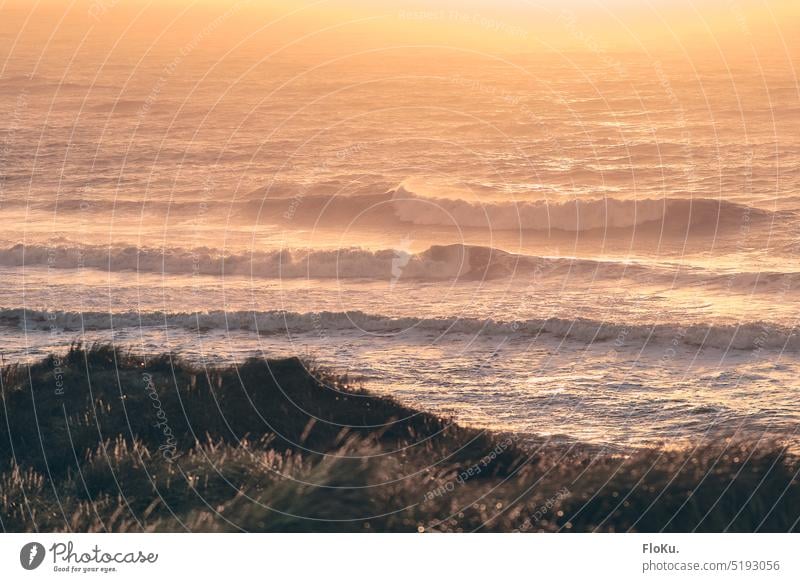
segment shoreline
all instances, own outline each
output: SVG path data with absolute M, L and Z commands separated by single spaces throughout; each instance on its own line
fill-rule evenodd
M 450 419 L 408 407 L 358 387 L 349 378 L 306 367 L 301 359 L 249 360 L 236 366 L 202 369 L 166 354 L 145 358 L 101 345 L 86 349 L 75 345 L 63 356 L 52 356 L 29 366 L 10 364 L 2 369 L 3 404 L 0 422 L 7 427 L 0 435 L 0 515 L 3 531 L 570 531 L 791 531 L 800 517 L 800 461 L 777 443 L 722 442 L 693 449 L 655 449 L 601 453 L 591 446 L 558 444 L 538 436 L 526 443 L 518 436 L 459 426 Z

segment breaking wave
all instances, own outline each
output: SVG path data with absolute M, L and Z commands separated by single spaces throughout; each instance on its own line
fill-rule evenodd
M 154 273 L 241 276 L 268 278 L 356 278 L 386 280 L 403 278 L 408 279 L 495 278 L 513 275 L 516 269 L 530 269 L 550 262 L 568 264 L 566 260 L 516 255 L 496 249 L 461 245 L 435 246 L 416 255 L 400 248 L 374 251 L 357 248 L 348 248 L 332 250 L 277 250 L 225 255 L 206 247 L 191 249 L 165 249 L 132 247 L 17 245 L 0 250 L 0 266 L 29 266 L 46 265 L 51 268 L 62 269 L 85 268 L 112 271 L 132 271 Z
M 323 224 L 327 221 L 355 220 L 387 224 L 392 221 L 414 225 L 507 230 L 557 231 L 576 232 L 609 229 L 628 229 L 645 225 L 656 225 L 671 233 L 700 228 L 712 232 L 778 216 L 774 212 L 734 202 L 705 198 L 667 198 L 623 199 L 617 198 L 521 201 L 475 201 L 419 195 L 401 186 L 384 194 L 368 194 L 356 196 L 316 196 L 253 200 L 262 216 L 281 216 L 287 219 L 311 219 Z
M 168 248 L 48 245 L 17 245 L 0 250 L 0 266 L 47 266 L 54 269 L 89 269 L 115 272 L 128 271 L 144 273 L 265 278 L 354 279 L 397 282 L 403 280 L 452 280 L 473 281 L 515 278 L 539 280 L 572 277 L 600 281 L 631 280 L 639 283 L 675 286 L 702 284 L 749 291 L 770 289 L 780 287 L 787 291 L 800 287 L 800 272 L 718 272 L 678 263 L 651 263 L 626 260 L 604 260 L 517 254 L 490 247 L 457 244 L 432 246 L 423 252 L 413 253 L 403 249 L 368 250 L 359 248 L 347 248 L 331 250 L 288 250 L 259 251 L 223 255 L 219 251 L 206 247 L 192 249 Z
M 331 193 L 325 183 L 300 191 L 283 186 L 255 191 L 241 197 L 217 201 L 220 219 L 281 225 L 300 224 L 341 228 L 343 224 L 362 226 L 396 228 L 410 225 L 507 231 L 579 232 L 636 229 L 646 228 L 667 234 L 685 235 L 687 230 L 718 234 L 747 227 L 756 222 L 783 218 L 793 214 L 787 211 L 774 211 L 720 199 L 675 197 L 630 199 L 612 197 L 562 200 L 489 200 L 483 201 L 421 195 L 401 187 L 376 193 L 377 184 L 363 187 L 358 194 Z M 145 203 L 131 200 L 91 201 L 93 211 L 107 211 L 163 214 L 167 209 L 176 221 L 195 216 L 204 208 L 199 201 L 185 200 L 149 200 Z M 77 199 L 62 199 L 55 205 L 50 201 L 30 204 L 33 209 L 76 212 L 88 203 Z
M 741 204 L 713 199 L 652 198 L 635 200 L 610 198 L 579 200 L 575 199 L 561 202 L 544 201 L 502 202 L 481 203 L 454 199 L 424 198 L 412 195 L 405 197 L 398 197 L 393 201 L 395 212 L 400 220 L 420 225 L 453 225 L 461 227 L 491 228 L 502 230 L 558 230 L 574 232 L 603 229 L 625 229 L 652 223 L 662 223 L 669 229 L 678 229 L 700 225 L 711 228 L 762 218 L 767 218 L 773 213 Z
M 728 324 L 700 324 L 684 326 L 672 324 L 626 325 L 581 318 L 571 319 L 556 318 L 503 321 L 487 319 L 446 317 L 438 318 L 392 317 L 369 314 L 359 311 L 307 313 L 280 311 L 214 311 L 198 313 L 184 313 L 123 311 L 115 313 L 92 311 L 83 312 L 30 310 L 19 308 L 0 308 L 0 324 L 38 330 L 73 332 L 145 327 L 165 327 L 201 332 L 216 330 L 245 330 L 266 334 L 286 333 L 293 334 L 312 334 L 324 338 L 326 334 L 350 332 L 398 336 L 417 333 L 489 335 L 532 340 L 541 336 L 550 336 L 587 343 L 604 342 L 634 346 L 649 344 L 683 345 L 724 349 L 752 350 L 763 349 L 800 351 L 800 336 L 795 329 L 763 322 L 751 322 L 738 325 Z

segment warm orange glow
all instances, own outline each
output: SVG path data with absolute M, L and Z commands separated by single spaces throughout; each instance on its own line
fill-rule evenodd
M 800 281 L 796 237 L 800 208 L 799 3 L 795 0 L 541 0 L 182 2 L 84 0 L 76 3 L 14 1 L 0 6 L 0 66 L 2 165 L 0 266 L 17 287 L 0 295 L 1 320 L 18 323 L 21 309 L 33 309 L 35 330 L 14 340 L 42 352 L 52 347 L 47 325 L 105 340 L 123 326 L 123 341 L 198 354 L 199 344 L 223 360 L 237 360 L 258 349 L 317 350 L 325 363 L 385 374 L 376 389 L 456 410 L 467 423 L 519 431 L 569 432 L 578 439 L 627 445 L 656 442 L 662 429 L 691 440 L 686 424 L 656 414 L 664 391 L 691 408 L 691 394 L 707 408 L 769 411 L 769 402 L 790 402 L 797 363 L 770 371 L 764 362 L 800 348 L 794 326 Z M 548 393 L 573 397 L 582 417 L 565 428 L 565 406 L 546 413 L 532 405 Z M 632 395 L 594 411 L 591 390 L 630 385 Z M 646 410 L 626 434 L 617 428 L 631 401 Z M 503 374 L 471 361 L 500 348 Z M 760 388 L 743 397 L 727 374 L 749 377 Z M 442 369 L 451 381 L 440 400 L 424 400 L 441 388 Z M 797 421 L 794 410 L 777 424 Z M 498 401 L 512 412 L 497 414 Z

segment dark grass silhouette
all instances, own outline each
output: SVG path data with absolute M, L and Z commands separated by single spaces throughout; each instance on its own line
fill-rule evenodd
M 420 412 L 353 387 L 347 378 L 308 368 L 299 359 L 251 360 L 232 368 L 203 370 L 167 355 L 143 359 L 100 345 L 89 350 L 74 346 L 62 359 L 53 356 L 32 366 L 9 366 L 3 369 L 0 420 L 0 522 L 4 531 L 640 531 L 788 531 L 796 529 L 800 510 L 799 462 L 775 443 L 714 442 L 692 450 L 647 450 L 625 455 L 527 440 L 461 427 L 447 419 Z

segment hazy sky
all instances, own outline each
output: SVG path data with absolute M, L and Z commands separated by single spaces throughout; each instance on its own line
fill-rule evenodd
M 794 55 L 800 33 L 800 3 L 796 0 L 559 0 L 332 0 L 328 1 L 284 0 L 204 0 L 199 2 L 124 0 L 80 0 L 73 2 L 15 0 L 0 4 L 0 44 L 5 54 L 21 30 L 23 39 L 41 35 L 90 35 L 94 40 L 151 42 L 162 33 L 160 41 L 186 42 L 200 35 L 207 46 L 234 45 L 248 38 L 255 47 L 277 47 L 291 42 L 296 49 L 327 52 L 348 51 L 402 44 L 426 44 L 447 45 L 495 53 L 507 53 L 558 50 L 738 51 L 785 51 L 784 42 Z

